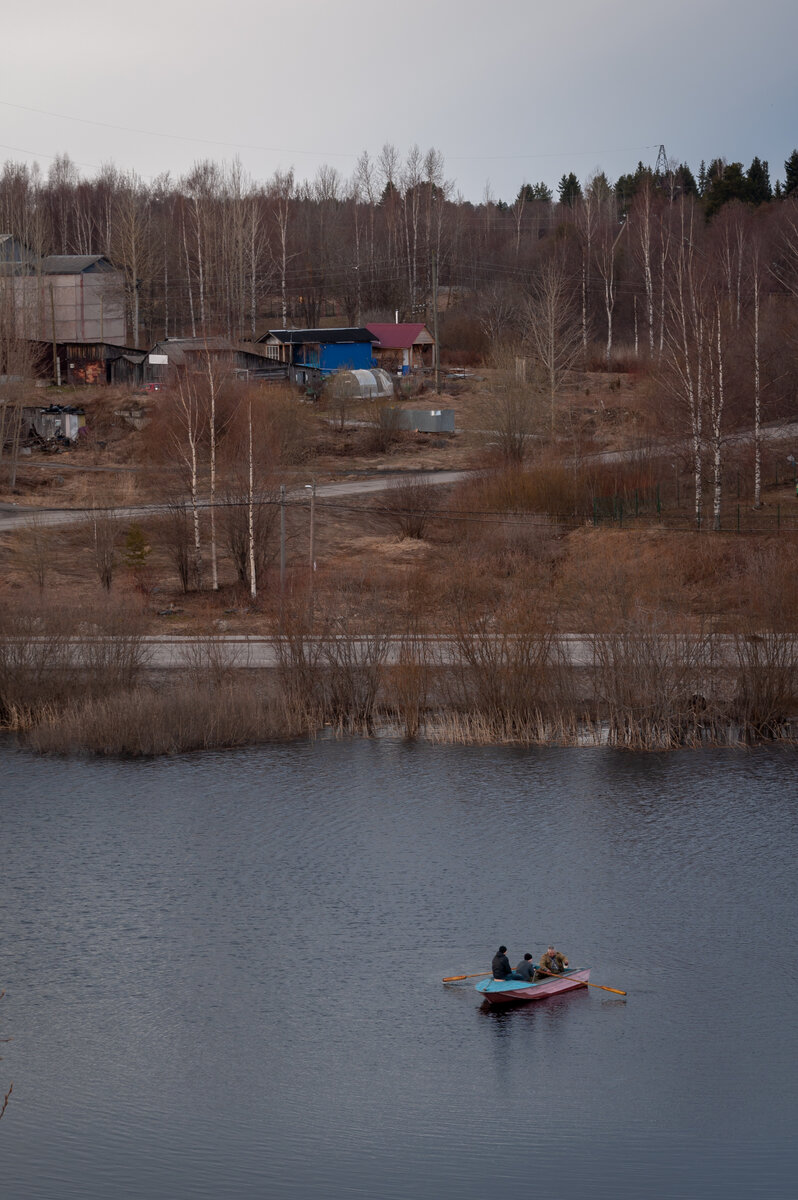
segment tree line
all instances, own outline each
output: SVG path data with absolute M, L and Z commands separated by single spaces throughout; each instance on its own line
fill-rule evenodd
M 642 164 L 612 185 L 601 171 L 581 182 L 573 172 L 563 175 L 555 197 L 545 183 L 524 183 L 512 203 L 495 199 L 489 184 L 480 203 L 467 201 L 447 177 L 442 153 L 413 146 L 404 157 L 390 143 L 375 157 L 362 153 L 350 178 L 324 164 L 311 181 L 298 180 L 293 170 L 279 171 L 263 183 L 252 179 L 237 160 L 227 165 L 204 160 L 179 179 L 166 174 L 148 182 L 109 163 L 87 180 L 65 153 L 54 160 L 46 175 L 36 166 L 7 161 L 0 174 L 0 231 L 14 235 L 37 254 L 106 254 L 123 272 L 129 341 L 136 347 L 167 337 L 217 333 L 239 340 L 254 337 L 270 326 L 294 324 L 313 327 L 330 320 L 357 325 L 369 318 L 430 319 L 434 262 L 445 306 L 457 301 L 477 313 L 481 338 L 493 340 L 502 315 L 492 299 L 523 286 L 556 243 L 570 240 L 583 248 L 574 276 L 583 290 L 585 328 L 596 330 L 610 321 L 628 338 L 636 318 L 635 297 L 648 315 L 650 340 L 653 278 L 646 261 L 615 242 L 619 229 L 646 209 L 649 222 L 687 198 L 710 223 L 734 202 L 747 209 L 778 209 L 798 195 L 798 150 L 785 161 L 785 180 L 771 187 L 768 164 L 755 157 L 749 168 L 716 158 L 695 177 L 685 163 L 655 171 Z

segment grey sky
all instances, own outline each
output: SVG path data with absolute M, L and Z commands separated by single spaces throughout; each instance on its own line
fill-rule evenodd
M 659 146 L 697 171 L 700 159 L 721 155 L 748 165 L 755 154 L 770 161 L 771 178 L 784 178 L 783 161 L 798 144 L 798 89 L 795 62 L 798 4 L 793 0 L 570 0 L 566 3 L 473 0 L 371 0 L 233 0 L 227 5 L 207 0 L 143 0 L 131 6 L 102 0 L 31 0 L 6 17 L 0 91 L 0 159 L 38 160 L 45 172 L 53 155 L 66 150 L 87 175 L 108 159 L 149 179 L 164 170 L 180 176 L 200 157 L 229 161 L 236 153 L 257 181 L 293 165 L 299 178 L 311 177 L 324 160 L 348 177 L 361 150 L 377 155 L 386 140 L 405 153 L 414 142 L 443 151 L 447 174 L 467 198 L 479 201 L 489 178 L 495 197 L 511 200 L 524 180 L 552 185 L 570 169 L 582 179 L 599 167 L 613 180 L 641 160 L 654 164 Z

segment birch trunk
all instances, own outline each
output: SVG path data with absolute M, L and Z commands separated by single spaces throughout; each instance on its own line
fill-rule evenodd
M 210 537 L 212 588 L 215 592 L 219 589 L 217 554 L 216 523 L 215 503 L 216 499 L 216 394 L 217 382 L 214 372 L 210 354 L 206 344 L 205 354 L 209 389 L 209 420 L 210 496 Z
M 760 263 L 759 246 L 755 245 L 753 251 L 753 310 L 754 332 L 753 340 L 754 394 L 754 507 L 759 508 L 761 504 L 761 387 L 760 362 L 760 334 L 759 330 L 761 295 Z
M 190 316 L 192 337 L 196 338 L 196 325 L 193 292 L 191 281 L 191 269 L 184 211 L 181 215 L 181 220 L 184 252 L 186 264 L 186 276 Z
M 256 599 L 257 593 L 255 547 L 254 522 L 254 472 L 252 418 L 252 404 L 250 400 L 249 407 L 248 430 L 248 530 L 250 589 L 251 598 Z
M 709 358 L 710 369 L 709 404 L 713 458 L 713 530 L 719 531 L 721 527 L 722 477 L 722 422 L 725 397 L 722 334 L 722 321 L 720 300 L 717 298 L 714 317 L 714 361 L 712 351 Z

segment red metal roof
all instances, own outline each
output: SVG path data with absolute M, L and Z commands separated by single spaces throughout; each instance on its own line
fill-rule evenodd
M 425 332 L 428 336 L 423 340 L 423 344 L 427 344 L 427 340 L 432 341 L 424 323 L 373 323 L 365 326 L 379 341 L 379 347 L 387 349 L 408 349 L 416 343 L 420 333 Z

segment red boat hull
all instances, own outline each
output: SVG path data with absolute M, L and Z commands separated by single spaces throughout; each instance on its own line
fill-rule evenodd
M 560 976 L 548 978 L 537 983 L 525 984 L 520 981 L 499 981 L 491 979 L 483 981 L 476 985 L 476 989 L 489 1004 L 496 1004 L 543 999 L 549 996 L 587 986 L 591 969 L 577 969 Z

